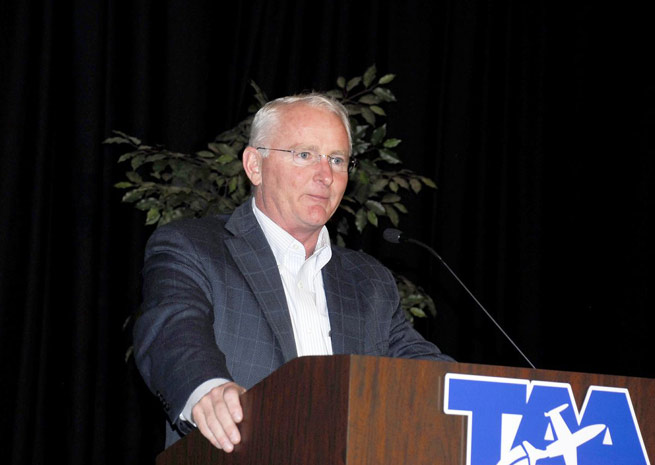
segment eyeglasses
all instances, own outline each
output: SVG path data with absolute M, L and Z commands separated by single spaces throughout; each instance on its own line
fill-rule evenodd
M 303 149 L 303 150 L 280 149 L 261 147 L 256 147 L 256 150 L 264 150 L 285 152 L 291 154 L 293 163 L 299 166 L 309 166 L 317 164 L 323 156 L 326 158 L 332 170 L 338 172 L 349 172 L 356 166 L 356 160 L 343 155 L 324 155 L 312 150 Z

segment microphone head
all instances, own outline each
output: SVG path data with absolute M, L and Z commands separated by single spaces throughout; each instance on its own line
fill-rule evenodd
M 383 234 L 383 238 L 387 241 L 391 243 L 397 244 L 403 241 L 402 233 L 400 230 L 392 228 L 388 228 L 384 230 Z

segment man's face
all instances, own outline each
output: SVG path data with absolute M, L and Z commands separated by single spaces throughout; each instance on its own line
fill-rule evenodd
M 343 196 L 348 180 L 348 172 L 333 171 L 326 158 L 322 157 L 317 164 L 309 166 L 299 166 L 293 163 L 291 152 L 268 151 L 268 156 L 264 158 L 259 153 L 260 171 L 253 176 L 249 175 L 253 184 L 257 185 L 256 200 L 258 208 L 285 230 L 302 242 L 307 238 L 318 232 L 336 210 Z M 268 148 L 287 149 L 310 149 L 326 155 L 339 154 L 348 155 L 350 150 L 347 133 L 339 117 L 329 111 L 300 104 L 286 106 L 280 111 L 278 127 L 272 129 L 266 143 Z

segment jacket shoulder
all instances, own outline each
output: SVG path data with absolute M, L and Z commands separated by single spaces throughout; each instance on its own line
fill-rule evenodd
M 377 278 L 380 279 L 393 279 L 391 271 L 374 257 L 364 252 L 336 246 L 333 246 L 333 257 L 337 259 L 338 266 L 341 268 L 341 272 L 351 273 L 353 275 L 358 275 L 363 279 Z

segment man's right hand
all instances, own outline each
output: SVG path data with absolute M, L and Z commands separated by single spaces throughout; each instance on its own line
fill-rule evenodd
M 202 434 L 216 447 L 229 453 L 233 450 L 235 445 L 241 441 L 241 436 L 237 425 L 244 418 L 239 396 L 247 390 L 233 382 L 229 382 L 214 388 L 210 392 L 200 399 L 192 409 L 193 420 Z

